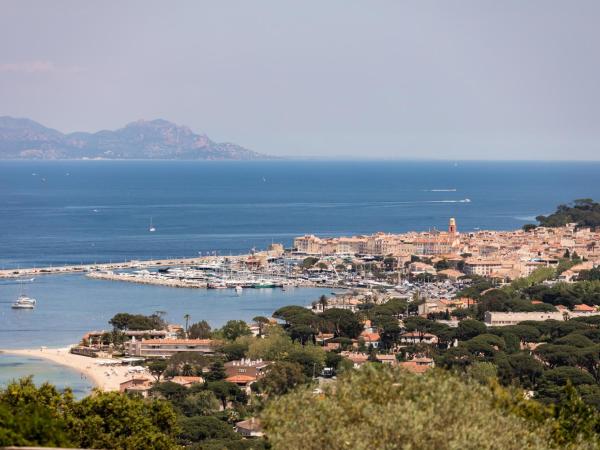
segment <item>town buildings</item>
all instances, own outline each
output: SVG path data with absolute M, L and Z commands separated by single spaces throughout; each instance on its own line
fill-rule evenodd
M 527 276 L 537 269 L 543 267 L 555 267 L 567 255 L 576 255 L 586 260 L 582 267 L 573 267 L 563 275 L 564 281 L 570 281 L 580 271 L 597 266 L 600 262 L 600 231 L 594 231 L 589 228 L 578 228 L 575 223 L 555 228 L 537 227 L 532 230 L 496 231 L 491 230 L 460 233 L 457 228 L 456 220 L 452 218 L 449 223 L 447 231 L 410 232 L 399 234 L 380 233 L 348 237 L 322 238 L 312 235 L 299 236 L 293 241 L 296 253 L 321 257 L 328 256 L 346 256 L 367 255 L 396 258 L 405 261 L 413 255 L 425 260 L 446 260 L 452 271 L 447 273 L 448 278 L 457 279 L 463 274 L 504 279 L 514 279 Z M 408 270 L 416 274 L 436 274 L 448 269 L 448 266 L 438 272 L 431 264 L 418 261 L 413 261 Z

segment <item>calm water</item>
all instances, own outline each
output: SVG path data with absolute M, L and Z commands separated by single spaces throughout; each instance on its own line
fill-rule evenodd
M 217 250 L 222 254 L 246 252 L 253 247 L 263 248 L 272 241 L 290 244 L 294 236 L 306 233 L 330 235 L 417 230 L 446 226 L 449 217 L 457 217 L 459 229 L 512 229 L 532 221 L 537 214 L 552 212 L 557 204 L 582 197 L 600 198 L 600 163 L 360 162 L 121 162 L 99 161 L 57 162 L 2 162 L 0 166 L 0 266 L 5 267 L 194 255 Z M 157 230 L 154 234 L 147 231 L 151 217 Z
M 16 282 L 0 281 L 0 348 L 27 348 L 43 346 L 65 346 L 78 342 L 87 330 L 111 329 L 107 321 L 118 312 L 149 314 L 158 311 L 165 311 L 167 322 L 183 324 L 185 314 L 191 314 L 190 324 L 205 319 L 214 327 L 222 326 L 229 319 L 249 320 L 258 315 L 270 316 L 278 307 L 292 304 L 307 305 L 324 293 L 328 294 L 330 290 L 313 288 L 279 289 L 245 289 L 239 296 L 232 290 L 183 289 L 99 280 L 91 280 L 80 274 L 70 275 L 50 275 L 36 278 L 34 282 L 24 285 L 27 294 L 38 300 L 35 310 L 13 310 L 10 305 L 18 295 L 21 288 Z
M 0 388 L 2 388 L 12 381 L 26 376 L 33 375 L 34 382 L 39 385 L 44 382 L 48 382 L 54 385 L 61 390 L 69 386 L 76 397 L 81 397 L 87 394 L 93 386 L 79 373 L 63 366 L 39 358 L 18 356 L 5 354 L 0 354 Z

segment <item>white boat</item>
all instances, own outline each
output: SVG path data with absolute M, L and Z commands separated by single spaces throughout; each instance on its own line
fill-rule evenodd
M 151 217 L 149 229 L 149 232 L 155 232 L 156 230 L 156 229 L 153 225 L 152 217 Z
M 11 304 L 11 308 L 16 309 L 34 309 L 36 304 L 36 300 L 27 296 L 22 294 L 18 298 L 15 303 Z

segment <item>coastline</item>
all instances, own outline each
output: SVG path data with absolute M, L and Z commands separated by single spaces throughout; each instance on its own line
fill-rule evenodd
M 11 355 L 41 358 L 69 368 L 81 374 L 97 388 L 103 391 L 119 391 L 119 384 L 132 378 L 131 374 L 127 372 L 128 367 L 108 367 L 96 365 L 93 358 L 77 355 L 69 353 L 70 347 L 64 348 L 15 349 L 1 349 L 0 354 L 7 354 Z

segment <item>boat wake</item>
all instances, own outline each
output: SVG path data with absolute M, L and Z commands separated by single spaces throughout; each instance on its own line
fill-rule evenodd
M 457 192 L 457 189 L 453 188 L 448 188 L 450 189 L 435 189 L 423 190 L 426 192 Z

